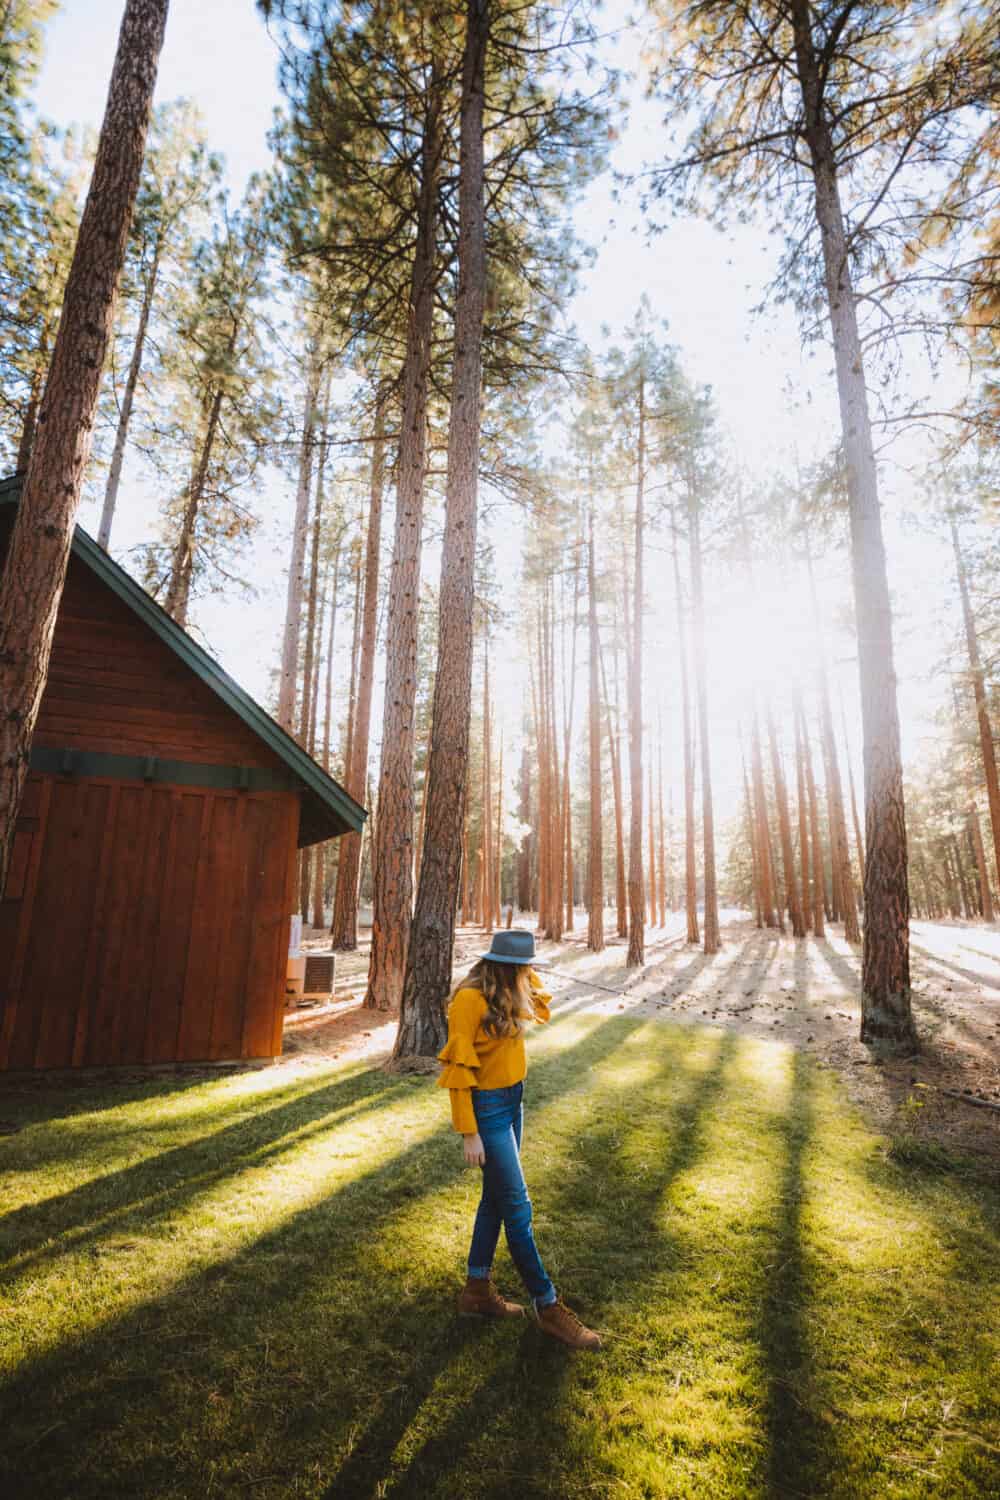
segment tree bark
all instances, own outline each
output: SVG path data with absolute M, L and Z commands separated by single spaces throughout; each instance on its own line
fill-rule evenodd
M 784 931 L 783 915 L 777 905 L 773 865 L 771 857 L 771 843 L 758 716 L 755 706 L 753 717 L 751 739 L 751 769 L 754 799 L 758 855 L 758 877 L 761 908 L 764 925 L 771 928 L 777 927 Z
M 810 888 L 810 850 L 809 815 L 802 736 L 800 727 L 798 690 L 796 687 L 793 697 L 793 712 L 796 759 L 796 786 L 800 848 L 800 903 L 805 929 L 814 925 L 815 915 L 812 904 Z M 813 858 L 817 857 L 814 849 Z
M 804 107 L 804 133 L 810 154 L 832 332 L 847 479 L 863 728 L 866 812 L 861 1040 L 910 1051 L 917 1042 L 911 1007 L 909 959 L 907 845 L 890 597 L 862 350 L 832 136 L 824 99 L 821 66 L 814 47 L 809 0 L 790 0 L 799 81 Z
M 357 699 L 350 749 L 350 762 L 345 768 L 346 789 L 357 800 L 361 799 L 367 782 L 370 726 L 377 628 L 378 576 L 385 463 L 385 391 L 377 392 L 372 447 L 368 524 L 366 540 L 363 607 Z M 338 867 L 331 932 L 331 945 L 334 950 L 349 951 L 357 948 L 357 917 L 362 834 L 348 833 L 339 840 Z
M 688 485 L 688 509 L 695 671 L 699 737 L 701 753 L 702 788 L 704 910 L 703 949 L 709 955 L 718 952 L 721 946 L 719 926 L 714 837 L 714 820 L 708 716 L 707 675 L 700 525 L 700 501 L 692 479 Z
M 461 869 L 461 836 L 467 791 L 472 679 L 475 547 L 477 526 L 482 338 L 486 283 L 483 120 L 485 60 L 489 31 L 489 0 L 468 0 L 463 65 L 460 140 L 458 283 L 455 313 L 455 343 L 449 428 L 445 526 L 439 596 L 439 635 L 425 801 L 426 823 L 415 912 L 408 950 L 400 1027 L 394 1055 L 436 1053 L 445 1044 L 447 1029 L 444 1006 L 450 987 L 455 920 Z
M 658 836 L 659 858 L 658 899 L 660 925 L 665 928 L 666 924 L 667 897 L 666 844 L 664 801 L 662 725 L 658 737 Z
M 143 291 L 143 299 L 126 382 L 121 405 L 97 538 L 99 545 L 107 551 L 115 511 L 128 432 L 137 384 L 140 375 L 147 329 L 158 275 L 161 246 L 158 241 Z
M 603 802 L 601 736 L 600 642 L 597 599 L 594 510 L 591 505 L 588 518 L 588 582 L 589 702 L 588 745 L 589 761 L 588 950 L 596 952 L 604 951 L 604 883 Z
M 796 708 L 798 725 L 801 736 L 802 755 L 808 798 L 812 854 L 811 863 L 812 885 L 813 932 L 818 941 L 825 939 L 825 902 L 822 849 L 819 826 L 819 810 L 806 720 L 800 693 L 796 690 Z
M 680 658 L 682 697 L 682 728 L 684 747 L 685 847 L 685 900 L 688 943 L 694 944 L 700 941 L 697 911 L 697 882 L 695 844 L 695 747 L 688 665 L 686 632 L 677 539 L 677 524 L 671 507 L 672 547 L 678 631 L 678 653 Z
M 532 841 L 532 808 L 530 762 L 528 755 L 528 740 L 526 735 L 523 742 L 519 778 L 519 792 L 518 815 L 524 831 L 518 855 L 517 903 L 521 912 L 531 909 Z
M 63 591 L 85 465 L 90 451 L 101 377 L 139 181 L 169 0 L 126 0 L 93 173 L 64 294 L 62 313 L 0 589 L 0 893 L 4 888 L 40 704 L 46 681 L 56 618 Z
M 619 937 L 627 937 L 627 890 L 625 868 L 623 790 L 620 758 L 616 727 L 612 720 L 611 701 L 609 695 L 603 648 L 599 648 L 607 736 L 611 763 L 615 830 L 615 881 L 616 903 L 616 932 Z M 615 705 L 617 709 L 617 679 Z
M 657 925 L 657 875 L 656 852 L 655 811 L 656 810 L 654 773 L 651 756 L 647 768 L 647 819 L 647 891 L 648 923 L 651 928 Z
M 806 935 L 795 870 L 789 806 L 784 774 L 781 762 L 773 714 L 768 706 L 766 717 L 776 804 L 777 805 L 785 891 L 785 907 L 791 918 L 793 935 L 797 938 Z
M 968 585 L 967 573 L 955 518 L 952 514 L 949 518 L 975 704 L 997 870 L 1000 876 L 1000 795 L 994 742 L 988 708 L 984 673 Z
M 186 628 L 193 574 L 196 527 L 207 480 L 208 472 L 219 424 L 223 395 L 220 387 L 214 392 L 209 406 L 205 432 L 185 499 L 179 534 L 171 555 L 171 567 L 164 604 L 165 610 L 182 628 Z
M 984 921 L 991 924 L 994 920 L 994 909 L 988 869 L 978 811 L 974 802 L 969 805 L 968 817 L 970 833 L 972 839 L 979 880 L 981 910 Z
M 492 742 L 493 732 L 489 680 L 488 639 L 484 644 L 483 724 L 483 775 L 481 801 L 480 846 L 482 881 L 482 896 L 479 908 L 480 923 L 485 927 L 492 926 L 493 852 L 492 796 L 493 783 L 492 772 Z
M 321 368 L 317 356 L 311 355 L 307 374 L 304 412 L 287 589 L 277 714 L 277 721 L 290 735 L 293 731 L 295 713 L 301 627 L 301 616 L 314 442 Z
M 644 597 L 643 566 L 644 533 L 645 441 L 645 371 L 640 369 L 638 397 L 639 414 L 635 516 L 633 610 L 629 660 L 630 831 L 629 840 L 628 887 L 629 926 L 626 966 L 640 966 L 644 960 L 644 927 L 645 911 L 643 866 L 642 683 L 642 653 Z
M 574 931 L 574 877 L 571 800 L 570 752 L 575 705 L 576 666 L 580 587 L 580 558 L 583 544 L 581 527 L 579 527 L 574 555 L 574 593 L 568 695 L 565 715 L 562 782 L 563 786 L 563 837 L 565 908 L 564 933 Z M 565 651 L 562 662 L 565 670 Z
M 24 412 L 14 472 L 20 473 L 27 472 L 37 424 L 38 413 L 48 361 L 47 357 L 49 326 L 47 322 L 43 327 L 36 356 L 36 363 L 32 373 L 28 399 Z
M 323 513 L 323 496 L 324 474 L 327 456 L 327 425 L 329 409 L 329 379 L 328 375 L 324 404 L 313 512 L 303 668 L 303 684 L 299 731 L 300 744 L 310 750 L 315 712 L 315 696 L 313 690 L 313 666 L 316 653 L 316 625 L 319 582 L 319 560 Z
M 436 64 L 432 69 L 424 127 L 416 244 L 412 272 L 403 389 L 395 533 L 388 605 L 385 689 L 382 744 L 374 854 L 373 924 L 366 1007 L 383 1010 L 397 1009 L 402 1000 L 412 916 L 413 764 L 419 594 L 426 442 L 426 413 L 434 307 L 438 190 L 442 147 L 441 78 Z M 408 1031 L 405 1046 L 414 1046 L 415 1035 Z
M 962 908 L 962 915 L 967 919 L 975 918 L 976 912 L 968 875 L 957 835 L 952 833 L 949 840 L 960 889 Z

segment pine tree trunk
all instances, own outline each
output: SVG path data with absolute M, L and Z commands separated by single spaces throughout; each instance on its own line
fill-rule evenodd
M 90 450 L 101 377 L 140 176 L 150 111 L 167 13 L 167 0 L 126 0 L 94 168 L 63 299 L 62 313 L 2 579 L 0 622 L 0 893 L 4 888 L 40 704 L 46 681 L 56 618 L 64 586 L 84 471 Z
M 439 596 L 439 636 L 426 790 L 427 831 L 423 846 L 415 913 L 408 951 L 402 1015 L 394 1055 L 437 1053 L 448 1034 L 443 1006 L 449 992 L 461 861 L 461 833 L 467 790 L 471 703 L 475 548 L 477 524 L 480 421 L 481 351 L 486 282 L 483 130 L 485 57 L 489 31 L 489 0 L 468 0 L 463 64 L 460 142 L 458 284 L 455 314 L 455 348 L 449 428 L 445 527 Z
M 603 800 L 601 737 L 600 642 L 597 601 L 594 512 L 591 506 L 588 517 L 588 641 L 589 645 L 588 680 L 589 829 L 588 850 L 588 950 L 596 952 L 604 951 L 604 883 Z
M 793 935 L 797 938 L 806 935 L 795 869 L 788 798 L 783 769 L 781 763 L 773 714 L 768 706 L 766 717 L 774 788 L 777 807 L 784 876 L 784 901 L 791 920 Z
M 319 583 L 319 558 L 323 511 L 323 490 L 324 472 L 327 454 L 327 426 L 329 407 L 329 375 L 326 386 L 316 481 L 308 578 L 305 640 L 302 673 L 302 697 L 299 726 L 299 740 L 304 748 L 309 748 L 314 707 L 313 686 L 313 667 L 316 650 L 316 621 Z
M 954 515 L 949 517 L 950 525 L 975 704 L 997 870 L 1000 875 L 1000 795 L 994 742 L 988 708 L 984 671 L 982 665 L 978 639 L 968 586 L 967 574 Z
M 312 926 L 322 928 L 325 924 L 324 885 L 327 842 L 321 842 L 304 851 L 309 868 L 303 892 L 302 911 L 304 922 L 309 920 L 309 909 L 312 904 Z M 310 701 L 311 706 L 306 748 L 313 759 L 317 759 L 318 709 L 322 672 L 322 645 L 325 622 L 326 588 L 320 591 L 315 623 L 315 644 Z
M 892 633 L 892 616 L 862 351 L 832 136 L 824 102 L 821 65 L 814 48 L 809 0 L 790 0 L 798 75 L 804 107 L 804 135 L 810 154 L 834 348 L 849 506 L 862 713 L 866 811 L 861 1040 L 910 1051 L 917 1042 L 911 1007 L 909 962 L 907 850 L 901 752 Z
M 967 919 L 973 918 L 975 914 L 975 909 L 967 873 L 957 836 L 953 832 L 949 839 L 952 856 L 957 875 L 961 898 L 962 916 Z
M 149 318 L 157 280 L 161 248 L 158 242 L 143 291 L 143 299 L 119 416 L 97 539 L 101 548 L 108 549 L 135 393 L 140 373 Z
M 518 857 L 517 902 L 520 911 L 528 911 L 531 906 L 532 836 L 532 808 L 530 767 L 527 735 L 522 744 L 522 753 L 519 777 L 519 793 L 518 816 L 523 827 L 527 830 L 522 836 Z
M 558 942 L 563 936 L 563 896 L 565 877 L 565 847 L 563 837 L 563 803 L 557 723 L 555 653 L 555 608 L 554 589 L 550 587 L 548 635 L 548 741 L 551 759 L 552 795 L 550 805 L 549 842 L 552 853 L 550 863 L 551 880 L 549 900 L 550 924 L 547 935 Z
M 628 889 L 629 922 L 627 967 L 640 966 L 644 960 L 644 922 L 645 914 L 643 856 L 642 693 L 642 659 L 644 592 L 643 569 L 644 534 L 645 440 L 645 375 L 641 370 L 639 381 L 639 416 L 635 518 L 635 541 L 632 625 L 629 660 L 630 831 L 629 840 Z
M 690 945 L 700 941 L 697 907 L 697 879 L 695 845 L 695 738 L 692 712 L 688 663 L 688 652 L 678 548 L 678 530 L 673 504 L 671 510 L 672 551 L 677 619 L 677 636 L 681 675 L 684 790 L 685 814 L 685 878 L 686 940 Z
M 847 835 L 846 818 L 837 750 L 835 741 L 829 691 L 825 668 L 821 666 L 821 727 L 829 813 L 833 894 L 834 904 L 845 924 L 845 939 L 856 944 L 861 938 L 857 917 L 857 911 Z
M 330 617 L 325 666 L 324 717 L 322 760 L 323 769 L 329 774 L 331 745 L 333 657 L 335 643 L 341 536 L 338 535 L 334 555 L 330 588 Z M 329 847 L 324 845 L 318 855 L 313 918 L 313 925 L 318 928 L 324 925 L 325 920 L 328 873 L 332 866 Z
M 820 837 L 818 800 L 813 770 L 805 712 L 800 695 L 796 691 L 796 706 L 802 746 L 802 758 L 807 788 L 812 851 L 811 864 L 812 886 L 813 933 L 817 940 L 825 940 L 825 899 L 822 848 Z
M 27 472 L 37 424 L 38 412 L 48 365 L 48 343 L 50 331 L 47 322 L 43 327 L 36 356 L 36 363 L 32 373 L 28 399 L 25 407 L 15 465 L 15 473 Z
M 467 796 L 462 825 L 462 860 L 461 883 L 461 922 L 463 926 L 468 924 L 471 920 L 472 896 L 471 873 L 469 862 L 469 825 L 468 798 Z
M 783 917 L 777 906 L 773 866 L 770 853 L 771 843 L 758 716 L 755 708 L 753 718 L 751 740 L 751 769 L 756 819 L 757 843 L 759 858 L 758 873 L 762 914 L 764 925 L 770 928 L 779 927 L 783 930 Z
M 302 682 L 302 700 L 300 712 L 299 741 L 311 756 L 315 750 L 315 720 L 319 685 L 317 667 L 321 649 L 317 650 L 317 610 L 319 595 L 320 542 L 323 510 L 323 482 L 326 459 L 329 379 L 328 378 L 316 481 L 316 494 L 313 514 Z M 309 921 L 314 875 L 320 851 L 316 846 L 302 850 L 300 865 L 300 910 L 304 922 Z
M 714 836 L 714 823 L 707 693 L 707 671 L 700 529 L 700 504 L 694 481 L 688 482 L 688 513 L 694 647 L 695 682 L 698 713 L 698 730 L 701 754 L 703 847 L 704 911 L 703 949 L 707 956 L 718 952 L 721 946 L 719 925 Z
M 665 817 L 664 810 L 663 762 L 662 726 L 661 725 L 658 746 L 658 830 L 659 864 L 658 897 L 660 926 L 666 928 L 667 894 Z
M 318 400 L 321 371 L 317 357 L 311 356 L 307 374 L 303 422 L 288 578 L 279 685 L 279 697 L 276 717 L 279 724 L 291 734 L 294 726 L 300 646 L 302 598 L 303 594 L 315 429 L 318 415 Z
M 650 759 L 647 778 L 647 845 L 648 877 L 647 882 L 648 920 L 650 927 L 655 927 L 657 922 L 656 900 L 657 890 L 655 815 L 654 778 L 652 760 Z
M 623 789 L 619 748 L 615 726 L 612 722 L 611 708 L 603 650 L 599 648 L 607 736 L 611 763 L 615 830 L 615 881 L 616 903 L 616 932 L 619 937 L 627 937 L 627 889 L 625 869 Z M 617 680 L 616 676 L 615 706 L 617 710 Z
M 384 1010 L 397 1009 L 402 999 L 412 916 L 413 767 L 418 618 L 426 440 L 426 411 L 433 325 L 437 230 L 438 183 L 442 152 L 441 79 L 436 63 L 430 81 L 423 140 L 420 195 L 408 318 L 407 350 L 404 364 L 395 533 L 388 603 L 385 689 L 377 818 L 374 854 L 373 924 L 366 1007 Z
M 362 609 L 363 605 L 363 576 L 360 532 L 351 543 L 353 586 L 352 631 L 348 676 L 348 700 L 344 723 L 340 761 L 345 779 L 352 763 L 355 732 L 360 690 L 359 680 L 359 665 Z
M 986 858 L 978 812 L 974 803 L 970 803 L 968 815 L 969 829 L 974 849 L 976 866 L 979 878 L 980 898 L 980 908 L 984 921 L 991 924 L 994 920 L 994 911 L 988 864 Z
M 364 589 L 357 699 L 350 749 L 350 761 L 345 767 L 345 789 L 359 801 L 367 784 L 370 726 L 377 630 L 378 577 L 385 466 L 385 392 L 379 391 L 376 398 L 372 450 L 368 520 L 365 556 Z M 339 952 L 357 949 L 357 921 L 362 834 L 348 833 L 339 840 L 337 880 L 331 929 L 331 947 Z
M 798 689 L 796 687 L 793 698 L 793 711 L 796 758 L 796 787 L 798 811 L 800 851 L 800 901 L 804 924 L 807 930 L 814 925 L 815 917 L 810 891 L 810 855 L 809 816 L 802 737 L 799 719 L 800 710 Z
M 529 661 L 529 676 L 531 691 L 534 735 L 538 756 L 538 794 L 536 836 L 537 856 L 537 931 L 544 932 L 546 920 L 547 886 L 547 840 L 546 835 L 548 784 L 547 754 L 545 744 L 545 728 L 542 710 L 542 681 L 544 674 L 542 646 L 542 612 L 539 608 L 536 622 L 537 676 L 533 666 Z
M 578 529 L 577 542 L 574 554 L 574 591 L 568 698 L 565 716 L 563 762 L 563 833 L 565 912 L 564 934 L 574 931 L 574 874 L 572 829 L 570 760 L 572 729 L 574 720 L 577 647 L 580 586 L 580 558 L 583 544 L 582 529 Z M 565 668 L 565 653 L 563 663 Z
M 208 410 L 205 432 L 185 500 L 180 529 L 171 557 L 171 565 L 164 606 L 165 610 L 182 628 L 186 628 L 193 572 L 197 522 L 206 486 L 211 458 L 218 432 L 223 396 L 222 389 L 217 389 L 213 394 Z
M 483 927 L 491 927 L 492 919 L 493 858 L 492 791 L 492 722 L 489 686 L 488 640 L 484 647 L 483 730 L 483 772 L 480 841 L 482 877 L 482 897 L 479 916 Z
M 741 759 L 744 795 L 746 834 L 751 860 L 751 893 L 753 901 L 755 925 L 759 929 L 763 928 L 763 915 L 760 897 L 759 864 L 754 814 L 744 751 L 741 738 Z
M 494 857 L 493 916 L 490 926 L 500 927 L 502 919 L 502 835 L 503 813 L 503 735 L 501 730 L 498 765 L 497 809 L 494 844 Z
M 668 902 L 670 911 L 675 913 L 678 909 L 676 883 L 676 857 L 674 835 L 675 828 L 673 787 L 671 784 L 668 794 Z

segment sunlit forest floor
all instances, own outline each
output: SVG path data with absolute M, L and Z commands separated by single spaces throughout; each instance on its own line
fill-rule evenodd
M 288 1060 L 274 1069 L 58 1087 L 8 1083 L 0 1095 L 0 1401 L 0 1491 L 5 1497 L 394 1497 L 971 1497 L 1000 1494 L 1000 1210 L 987 1163 L 898 1130 L 897 1106 L 888 1132 L 847 1097 L 843 1072 L 827 1062 L 851 1030 L 791 1046 L 789 1005 L 829 1010 L 792 943 L 729 924 L 725 950 L 711 963 L 662 934 L 664 956 L 620 997 L 568 983 L 575 966 L 611 989 L 625 977 L 616 949 L 596 959 L 564 944 L 554 1022 L 531 1038 L 525 1156 L 541 1248 L 562 1291 L 607 1338 L 602 1356 L 577 1356 L 546 1340 L 532 1323 L 480 1327 L 453 1310 L 478 1183 L 462 1169 L 442 1094 L 426 1076 L 388 1074 L 351 1046 L 379 1046 L 386 1033 L 356 1012 L 294 1027 Z M 927 1015 L 940 1015 L 939 1049 L 966 1013 L 926 994 Z M 497 1274 L 508 1293 L 518 1288 L 504 1249 Z M 324 1024 L 326 1043 L 299 1045 Z M 853 963 L 835 940 L 836 963 Z
M 757 931 L 744 912 L 723 912 L 723 950 L 711 960 L 684 941 L 684 916 L 669 914 L 666 926 L 648 932 L 645 964 L 639 972 L 625 968 L 625 944 L 608 925 L 606 952 L 594 955 L 586 950 L 586 913 L 577 913 L 576 929 L 561 944 L 541 943 L 538 948 L 550 965 L 546 979 L 561 1004 L 603 1015 L 617 1011 L 686 1022 L 707 1022 L 748 1036 L 781 1040 L 811 1054 L 822 1067 L 837 1069 L 851 1098 L 863 1103 L 870 1121 L 907 1139 L 908 1149 L 972 1154 L 1000 1174 L 1000 928 L 959 922 L 911 924 L 911 954 L 915 1009 L 922 1045 L 918 1058 L 880 1060 L 860 1044 L 860 951 L 845 943 L 839 926 L 829 926 L 826 939 L 797 941 L 773 931 Z M 364 1055 L 379 1060 L 391 1050 L 396 1021 L 360 1007 L 369 960 L 365 941 L 355 954 L 338 956 L 337 998 L 333 1005 L 308 1008 L 289 1017 L 285 1046 L 288 1061 Z M 459 928 L 456 946 L 456 978 L 487 944 L 480 928 Z M 308 946 L 326 947 L 326 936 L 316 933 Z M 968 1105 L 969 1097 L 995 1105 L 996 1110 Z

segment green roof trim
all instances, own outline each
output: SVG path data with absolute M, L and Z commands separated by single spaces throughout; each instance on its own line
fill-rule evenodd
M 153 631 L 194 674 L 202 680 L 290 769 L 300 789 L 312 803 L 305 843 L 312 843 L 344 832 L 361 832 L 368 813 L 333 778 L 329 776 L 271 716 L 233 680 L 214 659 L 154 601 L 152 597 L 77 524 L 71 550 Z M 0 503 L 16 503 L 20 496 L 22 475 L 0 480 Z

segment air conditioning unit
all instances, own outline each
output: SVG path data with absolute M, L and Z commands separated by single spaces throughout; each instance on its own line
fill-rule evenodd
M 335 953 L 309 953 L 305 955 L 302 998 L 316 1000 L 330 999 L 334 993 L 335 977 Z

